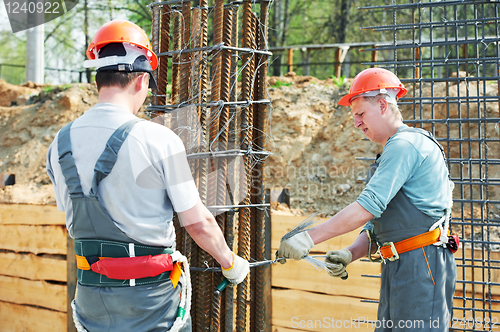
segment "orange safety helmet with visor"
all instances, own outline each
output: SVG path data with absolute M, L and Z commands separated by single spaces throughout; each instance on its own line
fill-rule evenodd
M 380 68 L 370 68 L 362 71 L 355 77 L 348 94 L 342 97 L 338 103 L 343 106 L 351 106 L 351 101 L 357 97 L 366 96 L 373 96 L 380 93 L 388 95 L 391 99 L 395 100 L 392 102 L 396 104 L 396 95 L 398 99 L 406 94 L 407 90 L 396 75 L 386 69 Z
M 128 43 L 139 47 L 145 49 L 145 54 L 153 70 L 157 68 L 158 64 L 158 60 L 156 55 L 153 51 L 148 37 L 144 30 L 137 25 L 129 21 L 123 20 L 114 20 L 107 23 L 100 28 L 95 35 L 87 50 L 86 55 L 91 60 L 97 60 L 100 49 L 105 46 L 112 43 Z

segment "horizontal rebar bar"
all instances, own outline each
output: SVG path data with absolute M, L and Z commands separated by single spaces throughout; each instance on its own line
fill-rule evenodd
M 405 42 L 398 44 L 378 44 L 376 47 L 367 49 L 360 49 L 360 51 L 372 51 L 395 50 L 415 48 L 426 48 L 442 46 L 454 46 L 468 44 L 483 44 L 496 43 L 500 42 L 500 38 L 496 37 L 486 37 L 488 38 L 474 39 L 459 39 L 450 41 L 446 41 L 440 42 L 441 41 L 409 42 Z
M 158 57 L 167 56 L 171 56 L 184 53 L 197 52 L 210 52 L 218 50 L 227 50 L 236 51 L 244 53 L 252 53 L 272 56 L 273 54 L 272 52 L 263 50 L 259 50 L 248 48 L 242 48 L 229 46 L 225 46 L 223 42 L 215 45 L 211 46 L 195 48 L 178 50 L 166 52 L 158 53 L 157 55 Z
M 216 151 L 211 152 L 193 153 L 187 155 L 187 159 L 193 159 L 210 158 L 217 157 L 221 158 L 228 157 L 232 157 L 248 155 L 259 155 L 268 156 L 272 154 L 270 151 L 254 150 L 250 149 L 248 150 L 230 149 L 232 150 Z
M 227 205 L 211 206 L 207 206 L 207 209 L 211 211 L 236 211 L 241 208 L 249 208 L 254 207 L 259 208 L 266 207 L 270 207 L 270 203 L 266 203 L 262 204 L 252 204 L 232 205 Z
M 225 102 L 221 101 L 217 102 L 199 103 L 184 103 L 172 105 L 151 105 L 151 104 L 146 107 L 146 111 L 157 111 L 172 112 L 180 109 L 180 108 L 192 106 L 197 107 L 208 107 L 239 106 L 246 106 L 254 104 L 270 104 L 272 100 L 264 99 L 262 100 L 251 100 L 243 101 Z
M 452 118 L 448 118 L 446 119 L 431 119 L 409 120 L 405 120 L 404 123 L 433 123 L 437 124 L 458 123 L 496 123 L 500 122 L 499 118 L 476 118 L 478 119 L 470 118 L 464 118 L 460 119 Z M 443 140 L 445 139 L 440 138 L 439 137 L 438 141 Z
M 433 67 L 435 68 L 455 65 L 471 64 L 475 63 L 480 62 L 481 65 L 488 64 L 498 64 L 498 57 L 473 57 L 471 58 L 458 58 L 456 59 L 452 58 L 430 59 L 425 59 L 419 60 L 415 59 L 402 60 L 398 60 L 398 66 L 406 67 L 410 67 L 416 65 L 422 65 L 423 68 L 428 68 Z M 392 65 L 395 63 L 392 61 L 378 61 L 374 62 L 363 62 L 363 64 L 368 65 L 374 65 L 381 66 L 388 65 Z M 416 80 L 418 79 L 413 79 L 409 78 L 409 80 Z M 430 64 L 427 66 L 424 64 Z M 490 78 L 490 76 L 487 77 Z
M 428 28 L 433 28 L 431 29 L 446 27 L 452 29 L 458 27 L 462 27 L 462 25 L 466 25 L 470 24 L 475 25 L 479 22 L 480 23 L 489 22 L 494 23 L 500 20 L 496 17 L 490 17 L 486 18 L 477 18 L 473 19 L 440 21 L 430 22 L 419 22 L 403 24 L 394 25 L 374 26 L 368 26 L 360 28 L 366 30 L 383 31 L 404 30 L 408 30 Z
M 462 5 L 469 5 L 472 3 L 469 1 L 465 1 L 461 0 L 459 1 L 450 1 L 426 2 L 424 3 L 422 2 L 406 4 L 384 5 L 365 7 L 358 7 L 358 10 L 375 9 L 385 9 L 383 10 L 392 9 L 398 10 L 401 9 L 412 9 L 416 8 L 437 7 L 451 6 Z M 492 2 L 487 0 L 481 1 L 474 1 L 473 5 L 482 4 L 492 4 Z

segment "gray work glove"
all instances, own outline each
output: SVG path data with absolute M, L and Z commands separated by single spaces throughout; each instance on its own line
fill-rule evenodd
M 307 231 L 303 231 L 287 239 L 282 239 L 280 243 L 280 247 L 276 253 L 276 258 L 291 258 L 295 260 L 299 260 L 303 258 L 308 255 L 310 250 L 314 245 L 314 243 Z M 280 260 L 281 263 L 287 262 L 284 260 Z
M 227 269 L 222 268 L 222 273 L 224 276 L 231 284 L 236 285 L 240 283 L 245 279 L 249 272 L 249 262 L 239 256 L 232 253 L 233 257 L 233 262 L 231 267 Z
M 327 268 L 327 272 L 330 276 L 335 277 L 340 277 L 343 279 L 347 279 L 347 273 L 346 269 L 347 265 L 351 263 L 352 259 L 352 253 L 347 249 L 346 248 L 336 251 L 330 251 L 326 254 L 325 261 Z

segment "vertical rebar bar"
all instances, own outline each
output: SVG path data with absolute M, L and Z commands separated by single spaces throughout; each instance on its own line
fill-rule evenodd
M 178 104 L 180 100 L 180 56 L 176 53 L 172 58 L 172 85 L 171 94 L 172 104 Z M 182 14 L 178 11 L 172 11 L 173 19 L 173 51 L 182 49 Z
M 209 330 L 210 325 L 210 303 L 213 290 L 212 273 L 200 273 L 197 279 L 200 286 L 197 290 L 197 300 L 195 304 L 196 318 L 195 327 L 198 332 Z M 201 104 L 205 104 L 207 100 L 208 72 L 208 63 L 206 55 L 202 55 L 199 66 L 200 76 L 200 81 L 198 95 L 198 99 Z M 208 23 L 208 0 L 200 0 L 199 5 L 201 10 L 200 25 L 200 47 L 206 47 L 208 43 L 207 25 Z M 207 163 L 200 160 L 200 188 L 200 197 L 203 203 L 207 204 L 208 197 L 207 190 Z M 202 139 L 206 139 L 207 125 L 207 108 L 202 106 L 198 108 L 201 130 L 201 135 Z M 197 266 L 205 266 L 205 262 L 210 255 L 200 248 L 198 252 L 198 259 Z M 205 147 L 200 145 L 200 149 Z
M 250 310 L 249 314 L 250 320 L 250 331 L 256 331 L 256 312 L 258 304 L 256 290 L 256 280 L 257 269 L 252 269 L 250 272 L 250 297 L 251 301 L 249 306 Z M 258 208 L 251 207 L 250 225 L 251 243 L 250 257 L 255 258 L 257 249 L 256 229 L 259 221 L 257 220 Z M 256 181 L 258 177 L 257 173 L 257 163 L 255 159 L 258 157 L 253 157 L 252 164 L 253 166 L 248 175 L 250 178 L 250 185 L 249 189 L 250 195 L 250 201 L 251 205 L 256 204 L 258 194 L 257 192 Z M 257 100 L 257 89 L 258 73 L 257 64 L 258 54 L 255 54 L 251 61 L 251 65 L 254 70 L 254 78 L 252 82 L 251 100 Z M 251 141 L 252 151 L 257 150 L 256 141 L 257 134 L 256 132 L 256 128 L 258 104 L 254 104 L 252 110 L 253 114 L 252 121 L 252 125 L 251 129 L 252 133 Z M 259 38 L 259 34 L 257 34 L 257 24 L 258 20 L 256 13 L 252 13 L 252 42 L 253 48 L 257 48 Z
M 212 199 L 213 205 L 224 205 L 225 187 L 223 184 L 225 181 L 224 175 L 219 168 L 222 162 L 221 160 L 214 158 L 211 161 L 211 172 L 213 176 L 210 177 L 208 186 Z M 216 107 L 212 107 L 211 111 L 209 127 L 210 139 L 210 150 L 220 151 L 223 150 L 220 134 L 221 114 L 224 108 L 222 105 Z M 221 99 L 221 75 L 222 53 L 219 49 L 213 57 L 212 68 L 211 102 L 219 102 Z M 218 45 L 222 42 L 223 30 L 223 16 L 224 0 L 215 0 L 213 38 L 214 45 Z M 219 294 L 213 296 L 212 303 L 211 332 L 219 332 L 220 328 L 220 314 L 221 298 Z M 219 214 L 215 216 L 217 223 L 224 233 L 224 214 Z M 222 277 L 218 274 L 214 276 L 214 283 L 218 284 Z
M 183 52 L 180 57 L 180 102 L 188 102 L 189 95 L 190 61 L 191 53 L 187 52 Z M 182 49 L 186 50 L 190 48 L 191 31 L 191 12 L 190 1 L 182 2 L 182 43 Z
M 233 332 L 234 326 L 234 288 L 231 286 L 226 288 L 225 293 L 225 306 L 226 310 L 225 321 L 225 332 Z M 238 55 L 236 51 L 231 52 L 230 81 L 230 101 L 236 101 L 237 95 L 237 89 L 236 85 L 237 79 Z M 230 109 L 229 132 L 228 143 L 228 149 L 236 149 L 238 144 L 236 132 L 237 120 L 237 110 L 236 106 L 231 106 Z M 234 241 L 236 228 L 234 224 L 235 216 L 235 212 L 229 211 L 227 214 L 225 235 L 227 243 L 231 250 L 235 251 Z M 232 24 L 231 45 L 238 48 L 238 6 L 231 6 L 231 12 Z M 235 183 L 235 170 L 238 163 L 236 160 L 232 167 L 228 168 L 228 181 L 231 183 Z M 233 200 L 232 203 L 234 205 L 240 202 Z M 233 196 L 238 193 L 235 192 L 231 194 Z M 239 188 L 232 188 L 236 191 Z
M 256 267 L 255 276 L 255 331 L 270 331 L 270 325 L 266 318 L 266 313 L 271 310 L 269 300 L 266 296 L 270 286 L 270 280 L 265 272 L 269 270 L 269 266 Z M 257 104 L 255 116 L 253 138 L 255 148 L 259 151 L 265 151 L 267 134 L 268 108 L 268 104 Z M 255 260 L 260 261 L 265 260 L 265 240 L 266 236 L 265 219 L 266 209 L 259 208 L 256 210 L 255 231 Z M 256 79 L 256 100 L 262 100 L 266 98 L 267 92 L 267 81 L 266 83 L 268 60 L 266 55 L 258 55 L 256 63 L 257 74 Z M 257 48 L 261 50 L 267 50 L 268 16 L 268 3 L 266 2 L 260 4 L 260 18 L 256 26 Z M 265 160 L 263 159 L 256 163 L 254 174 L 255 174 L 253 187 L 256 191 L 254 196 L 255 204 L 265 204 L 264 176 Z
M 203 52 L 195 52 L 192 57 L 191 66 L 191 86 L 190 99 L 199 104 L 202 98 L 200 91 L 202 71 L 201 65 L 203 58 Z M 194 180 L 200 194 L 200 198 L 205 202 L 206 194 L 206 167 L 204 167 L 205 160 L 201 159 L 195 159 L 190 162 L 190 166 L 194 171 Z M 202 45 L 202 13 L 200 8 L 192 8 L 192 30 L 191 34 L 192 44 L 193 48 L 200 48 Z M 194 143 L 193 152 L 204 152 L 204 124 L 202 124 L 203 119 L 200 118 L 202 108 L 198 105 L 196 112 L 194 121 L 196 122 L 195 126 L 196 130 L 193 136 Z M 192 292 L 192 305 L 191 316 L 193 328 L 195 331 L 197 319 L 197 307 L 199 292 Z M 191 248 L 191 259 L 188 263 L 192 266 L 202 266 L 199 257 L 201 249 L 196 245 L 193 244 Z M 201 276 L 198 272 L 191 275 L 191 283 L 193 289 L 198 289 L 202 287 L 200 280 Z
M 168 72 L 168 64 L 169 58 L 165 56 L 163 57 L 159 57 L 158 72 L 158 79 L 157 83 L 158 87 L 158 92 L 157 105 L 165 105 L 166 103 L 167 86 Z M 160 40 L 160 53 L 167 52 L 169 51 L 170 36 L 171 12 L 171 7 L 165 4 L 162 8 L 162 12 Z
M 157 54 L 159 53 L 160 44 L 160 33 L 161 15 L 159 6 L 154 6 L 152 10 L 152 48 L 154 53 Z M 157 83 L 158 81 L 159 68 L 156 68 L 152 74 L 152 75 Z M 156 96 L 152 98 L 152 104 L 158 105 L 158 99 Z M 158 90 L 153 92 L 154 94 L 158 94 Z
M 250 209 L 247 207 L 240 209 L 239 216 L 238 249 L 238 255 L 247 260 L 250 260 L 250 235 Z M 249 293 L 249 277 L 237 286 L 237 301 L 236 328 L 237 332 L 245 332 L 247 327 L 247 300 Z M 253 55 L 249 53 L 245 53 L 242 57 L 242 66 L 244 66 L 242 73 L 242 78 L 241 95 L 240 100 L 245 101 L 250 101 L 252 94 L 252 85 L 254 70 L 252 66 Z M 246 150 L 251 149 L 251 145 L 252 133 L 251 129 L 253 121 L 253 108 L 251 104 L 242 107 L 241 132 L 241 149 Z M 243 1 L 243 35 L 242 48 L 253 48 L 252 37 L 252 23 L 251 2 L 247 0 Z M 240 174 L 240 188 L 245 199 L 243 201 L 244 206 L 250 204 L 250 185 L 251 155 L 244 155 L 245 170 L 244 174 Z
M 172 103 L 179 104 L 180 83 L 180 79 L 179 75 L 180 69 L 179 64 L 180 60 L 178 55 L 174 55 L 172 58 L 172 82 L 171 97 Z M 182 17 L 180 11 L 172 11 L 173 21 L 173 50 L 180 50 L 182 46 Z M 180 227 L 178 227 L 179 223 L 178 222 L 174 222 L 174 225 L 176 225 L 176 248 L 182 252 L 183 252 L 184 238 L 184 230 Z M 171 126 L 174 132 L 178 133 L 177 128 L 178 130 L 179 125 L 178 118 L 178 111 L 172 115 L 171 122 Z M 174 216 L 174 221 L 177 221 L 177 215 Z

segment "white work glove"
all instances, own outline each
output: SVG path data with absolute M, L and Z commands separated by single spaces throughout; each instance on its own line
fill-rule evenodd
M 231 284 L 236 285 L 242 282 L 245 278 L 249 272 L 249 262 L 239 256 L 232 253 L 233 257 L 233 262 L 231 267 L 227 269 L 222 268 L 222 273 L 224 276 Z
M 276 253 L 276 258 L 291 258 L 295 260 L 299 260 L 303 258 L 309 254 L 310 250 L 314 245 L 314 243 L 307 231 L 303 231 L 287 239 L 282 239 L 280 243 L 280 247 Z M 287 262 L 284 260 L 280 260 L 281 263 Z
M 327 267 L 326 269 L 328 274 L 333 277 L 340 277 L 346 280 L 348 275 L 346 269 L 347 265 L 351 263 L 352 259 L 352 253 L 347 249 L 346 248 L 336 251 L 330 251 L 326 254 L 325 258 L 325 262 Z

